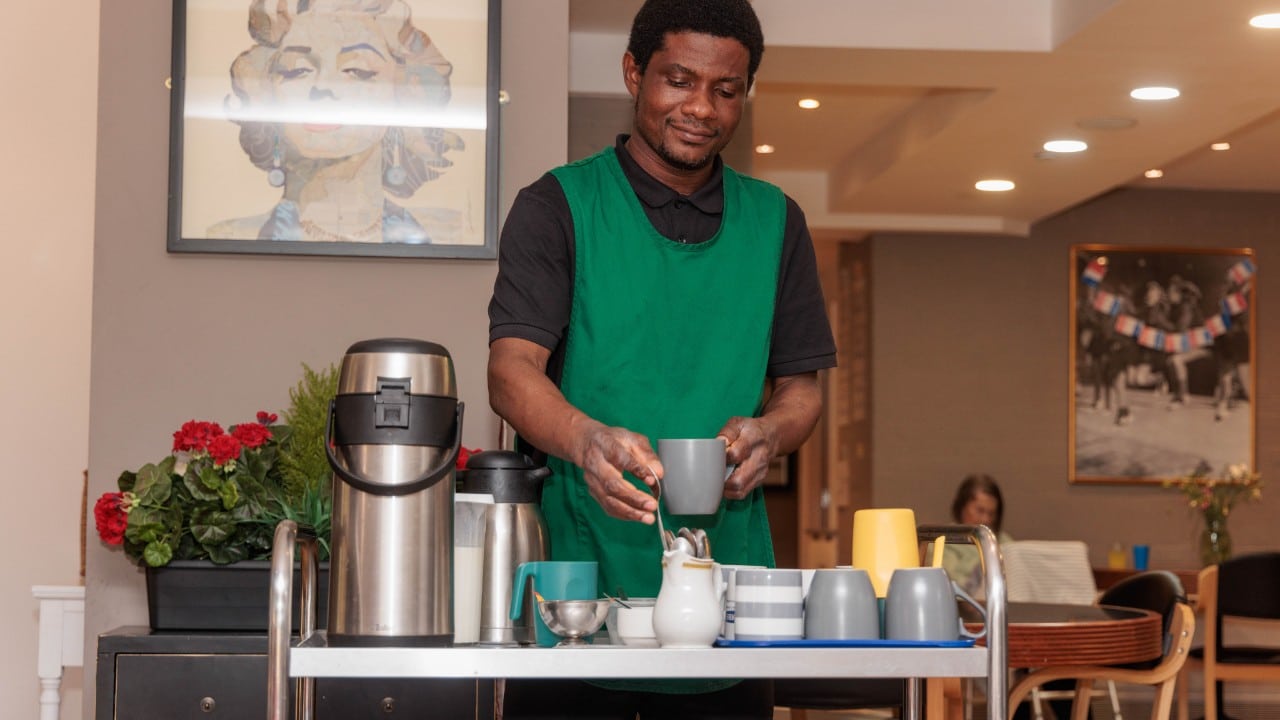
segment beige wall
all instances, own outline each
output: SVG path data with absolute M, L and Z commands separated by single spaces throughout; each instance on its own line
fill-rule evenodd
M 99 1 L 78 0 L 62 4 L 54 14 L 41 2 L 6 5 L 5 21 L 0 24 L 0 65 L 8 69 L 0 121 L 0 153 L 9 171 L 0 176 L 0 335 L 0 396 L 6 405 L 0 415 L 0 453 L 5 459 L 6 513 L 0 528 L 0 547 L 6 548 L 0 584 L 0 617 L 4 618 L 5 651 L 0 653 L 0 718 L 36 717 L 40 690 L 36 675 L 37 604 L 30 591 L 33 585 L 79 585 L 81 487 L 88 454 L 90 300 L 91 296 Z M 82 672 L 71 669 L 64 679 L 63 719 L 80 718 Z
M 498 425 L 488 406 L 484 370 L 487 359 L 487 305 L 496 266 L 490 261 L 172 255 L 165 252 L 168 96 L 163 83 L 169 71 L 169 6 L 141 0 L 120 0 L 103 4 L 96 234 L 89 458 L 92 497 L 112 488 L 119 471 L 156 459 L 168 450 L 167 437 L 182 421 L 195 417 L 230 422 L 261 409 L 284 408 L 303 361 L 315 367 L 339 360 L 351 341 L 372 337 L 398 335 L 431 339 L 450 348 L 457 370 L 460 397 L 468 406 L 463 442 L 469 446 L 494 447 Z M 568 0 L 541 0 L 537 3 L 507 1 L 503 11 L 502 79 L 512 99 L 501 116 L 501 204 L 504 215 L 517 189 L 565 158 Z M 121 625 L 147 623 L 143 577 L 119 552 L 91 544 L 88 561 L 87 659 L 93 656 L 96 634 Z
M 1280 274 L 1274 267 L 1280 200 L 1275 195 L 1197 192 L 1117 191 L 1036 225 L 1028 238 L 900 235 L 873 238 L 874 498 L 877 506 L 913 506 L 924 520 L 946 521 L 953 488 L 967 472 L 990 472 L 1001 484 L 1007 504 L 1006 527 L 1014 537 L 1025 539 L 1082 539 L 1089 543 L 1093 561 L 1102 566 L 1111 543 L 1150 543 L 1154 567 L 1197 567 L 1196 524 L 1178 493 L 1155 486 L 1072 485 L 1068 483 L 1068 254 L 1071 243 L 1255 248 L 1258 265 L 1257 465 L 1265 480 L 1280 472 L 1280 406 L 1271 383 L 1271 360 L 1280 352 L 1280 334 L 1270 302 L 1280 296 Z M 1280 501 L 1269 487 L 1261 503 L 1240 505 L 1230 517 L 1236 552 L 1276 548 Z

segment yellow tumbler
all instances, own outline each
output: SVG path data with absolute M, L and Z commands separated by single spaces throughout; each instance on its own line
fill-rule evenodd
M 902 508 L 878 508 L 856 510 L 853 518 L 852 567 L 868 570 L 877 598 L 885 598 L 893 571 L 899 568 L 915 568 L 920 566 L 920 551 L 913 510 Z

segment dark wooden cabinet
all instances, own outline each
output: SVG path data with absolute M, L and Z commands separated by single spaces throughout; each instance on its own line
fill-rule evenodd
M 153 632 L 147 628 L 121 628 L 98 637 L 97 703 L 96 720 L 249 720 L 266 717 L 267 642 L 265 634 Z M 316 720 L 346 720 L 412 718 L 416 720 L 493 720 L 493 681 L 484 679 L 371 679 L 321 678 L 316 680 Z

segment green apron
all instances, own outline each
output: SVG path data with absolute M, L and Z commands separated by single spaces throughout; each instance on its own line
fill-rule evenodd
M 656 450 L 658 438 L 713 438 L 731 416 L 754 416 L 760 411 L 769 352 L 786 208 L 784 195 L 776 187 L 723 168 L 724 210 L 720 231 L 705 243 L 683 244 L 665 238 L 653 228 L 610 147 L 596 155 L 552 171 L 564 190 L 574 219 L 576 259 L 571 317 L 565 340 L 565 359 L 561 390 L 569 402 L 596 420 L 645 435 Z M 656 527 L 608 517 L 588 492 L 581 468 L 553 457 L 541 500 L 549 531 L 552 560 L 597 560 L 601 590 L 611 594 L 623 591 L 634 597 L 656 597 L 661 581 L 661 545 Z M 723 502 L 714 516 L 663 517 L 668 528 L 701 527 L 707 531 L 714 558 L 724 564 L 775 565 L 762 489 L 758 488 L 746 499 Z M 701 692 L 726 685 L 721 681 L 680 690 Z M 644 490 L 647 485 L 628 475 L 627 479 Z

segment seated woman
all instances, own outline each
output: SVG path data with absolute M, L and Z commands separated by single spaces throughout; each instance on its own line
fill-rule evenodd
M 1013 538 L 1002 530 L 1004 503 L 999 487 L 991 476 L 984 474 L 974 474 L 966 477 L 958 487 L 951 509 L 953 519 L 959 523 L 969 525 L 986 525 L 995 533 L 999 544 L 1011 543 Z M 957 545 L 947 544 L 944 549 L 943 565 L 952 579 L 971 595 L 980 600 L 985 598 L 983 570 L 978 548 L 972 545 Z M 947 714 L 949 720 L 955 720 L 962 711 L 956 699 L 959 694 L 958 682 L 944 687 L 949 699 Z M 1070 700 L 1053 700 L 1048 703 L 1057 718 L 1069 718 L 1071 707 Z M 1043 687 L 1048 690 L 1067 690 L 1074 687 L 1074 683 L 1069 680 L 1048 683 Z M 1026 720 L 1031 716 L 1026 703 L 1015 710 L 1014 720 Z
M 951 507 L 952 519 L 958 523 L 968 525 L 987 525 L 997 536 L 997 541 L 1002 544 L 1012 541 L 1012 537 L 1002 531 L 1003 501 L 999 487 L 990 475 L 974 474 L 966 477 L 958 488 Z M 980 600 L 985 596 L 983 584 L 984 577 L 979 550 L 976 546 L 963 544 L 947 544 L 944 549 L 943 565 L 952 579 L 971 595 Z

